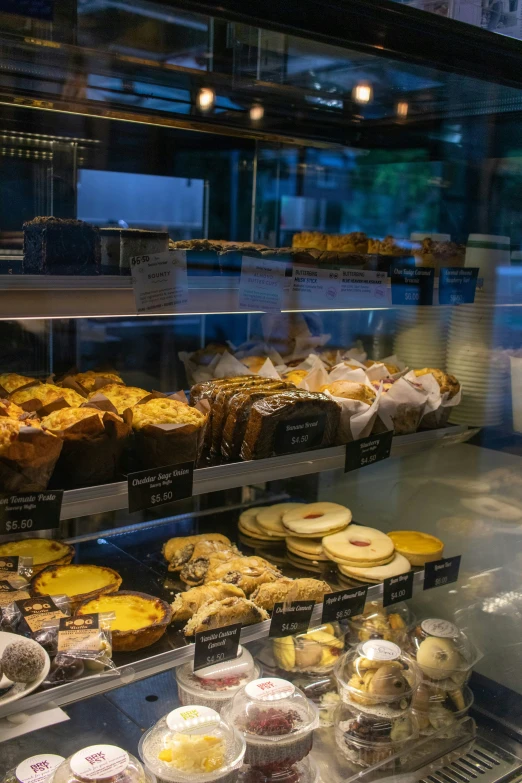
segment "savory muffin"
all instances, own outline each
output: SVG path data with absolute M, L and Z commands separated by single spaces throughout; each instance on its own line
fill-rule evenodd
M 6 392 L 10 394 L 21 387 L 31 383 L 37 383 L 37 379 L 20 375 L 15 373 L 4 373 L 0 375 L 0 385 Z
M 94 371 L 90 370 L 82 373 L 78 373 L 68 376 L 65 380 L 71 380 L 78 383 L 89 393 L 101 388 L 110 383 L 119 383 L 123 384 L 123 380 L 118 374 L 111 372 Z
M 38 491 L 46 489 L 50 478 L 62 448 L 62 441 L 49 432 L 42 430 L 40 423 L 32 418 L 29 422 L 0 416 L 0 485 L 3 491 L 8 492 Z
M 139 430 L 148 425 L 177 424 L 190 424 L 197 428 L 203 426 L 206 420 L 206 416 L 197 409 L 181 401 L 165 397 L 160 397 L 151 399 L 144 403 L 136 405 L 132 408 L 133 416 L 133 429 Z
M 102 394 L 109 399 L 116 409 L 118 414 L 122 414 L 126 409 L 135 406 L 141 400 L 148 396 L 149 392 L 143 389 L 136 387 L 130 387 L 115 383 L 111 383 L 104 387 L 99 391 L 95 391 L 89 394 L 89 400 L 97 394 Z
M 430 374 L 433 375 L 439 386 L 441 394 L 448 393 L 448 399 L 453 398 L 458 392 L 460 388 L 460 384 L 456 377 L 439 369 L 433 368 L 423 368 L 421 369 L 414 370 L 415 375 L 419 377 Z
M 379 364 L 383 364 L 386 368 L 387 371 L 391 376 L 400 372 L 400 368 L 396 365 L 385 362 L 381 362 L 376 360 L 368 360 L 364 362 L 364 367 L 370 368 L 374 365 Z
M 28 415 L 23 409 L 14 403 L 7 400 L 2 399 L 0 402 L 0 416 L 9 418 L 18 419 L 22 417 Z
M 328 238 L 327 235 L 321 232 L 305 232 L 307 231 L 293 234 L 292 243 L 292 248 L 309 248 L 321 250 L 326 250 Z
M 347 399 L 357 400 L 371 405 L 375 399 L 376 395 L 375 390 L 364 384 L 352 382 L 347 380 L 338 380 L 322 386 L 319 390 L 321 392 L 328 391 L 335 397 L 339 397 Z
M 102 431 L 105 412 L 95 408 L 85 407 L 72 407 L 54 411 L 42 419 L 41 424 L 44 429 L 49 431 L 56 435 L 67 437 L 67 430 L 80 422 L 95 417 L 93 424 L 95 431 Z M 89 430 L 86 426 L 82 428 L 82 431 L 78 427 L 74 437 L 82 436 L 89 437 Z M 114 418 L 123 424 L 123 419 L 110 412 L 109 416 Z
M 208 417 L 198 409 L 178 400 L 166 397 L 157 397 L 132 407 L 133 420 L 132 425 L 134 433 L 133 443 L 135 459 L 141 469 L 145 469 L 194 461 L 200 457 Z
M 16 404 L 23 407 L 31 401 L 36 400 L 41 404 L 37 407 L 44 407 L 62 398 L 71 407 L 78 407 L 85 401 L 83 397 L 74 390 L 60 387 L 53 384 L 44 383 L 17 390 L 10 395 L 10 400 Z

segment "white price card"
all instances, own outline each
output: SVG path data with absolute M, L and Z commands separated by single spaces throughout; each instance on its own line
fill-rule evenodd
M 286 264 L 279 261 L 263 258 L 243 256 L 242 263 L 239 290 L 239 310 L 253 310 L 280 313 Z
M 324 269 L 308 266 L 294 267 L 291 293 L 293 309 L 335 309 L 338 305 L 340 289 L 340 269 Z
M 188 303 L 188 289 L 186 251 L 168 251 L 155 254 L 135 256 L 130 259 L 130 264 L 137 314 L 148 314 L 164 312 L 175 312 L 179 307 Z
M 343 307 L 351 304 L 358 305 L 365 304 L 372 305 L 377 307 L 391 305 L 391 289 L 388 276 L 385 271 L 375 271 L 351 268 L 341 269 L 340 298 Z

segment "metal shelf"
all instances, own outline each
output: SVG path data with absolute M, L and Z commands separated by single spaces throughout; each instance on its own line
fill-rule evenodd
M 12 715 L 63 706 L 95 696 L 155 675 L 191 660 L 194 648 L 192 644 L 147 657 L 128 665 L 124 665 L 115 671 L 94 675 L 44 691 L 34 693 L 20 700 L 4 705 L 0 705 L 0 719 Z M 241 634 L 241 642 L 246 644 L 269 636 L 270 619 L 256 625 L 244 627 Z M 378 599 L 382 594 L 382 584 L 369 586 L 367 597 L 369 601 Z M 316 604 L 311 620 L 311 626 L 320 624 L 323 604 Z M 425 571 L 417 571 L 414 576 L 414 590 L 422 589 Z
M 330 448 L 252 461 L 235 463 L 199 469 L 194 472 L 193 495 L 204 495 L 212 492 L 266 482 L 344 468 L 345 460 L 345 446 L 339 446 Z M 64 494 L 61 516 L 62 520 L 128 508 L 127 482 L 114 483 L 67 491 Z M 418 452 L 463 442 L 472 437 L 476 430 L 468 429 L 464 424 L 435 430 L 429 430 L 408 435 L 394 437 L 392 447 L 391 457 L 405 456 Z

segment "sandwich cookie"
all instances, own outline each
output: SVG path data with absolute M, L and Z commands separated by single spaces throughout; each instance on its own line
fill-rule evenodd
M 305 504 L 300 508 L 289 511 L 283 514 L 282 523 L 288 535 L 306 538 L 319 538 L 345 529 L 350 523 L 352 519 L 351 510 L 339 504 L 328 502 L 314 502 L 316 503 Z
M 307 504 L 301 503 L 295 503 L 289 502 L 287 503 L 281 503 L 259 509 L 255 519 L 257 524 L 265 534 L 272 537 L 281 539 L 285 538 L 288 534 L 282 523 L 282 518 L 284 513 L 300 508 Z
M 328 558 L 341 565 L 351 567 L 360 567 L 364 568 L 383 565 L 390 562 L 393 558 L 394 552 L 394 544 L 390 537 L 378 530 L 368 527 L 356 525 L 333 535 L 327 536 L 322 539 L 322 544 L 324 551 Z
M 388 564 L 366 568 L 362 567 L 351 567 L 338 564 L 339 572 L 345 576 L 356 579 L 360 581 L 376 584 L 381 583 L 384 579 L 406 573 L 411 570 L 411 566 L 408 560 L 402 555 L 396 553 L 393 559 Z
M 417 531 L 400 530 L 388 533 L 394 544 L 396 552 L 407 558 L 411 565 L 416 566 L 421 566 L 428 562 L 436 561 L 442 558 L 444 549 L 443 542 L 434 536 Z
M 324 552 L 321 539 L 303 538 L 290 536 L 286 538 L 286 544 L 288 551 L 301 558 L 306 560 L 319 561 L 328 561 L 329 559 Z
M 320 574 L 322 571 L 322 565 L 318 561 L 314 561 L 302 558 L 288 551 L 286 555 L 287 564 L 290 564 L 301 571 Z
M 257 513 L 262 510 L 262 507 L 253 507 L 242 512 L 239 518 L 238 527 L 239 531 L 248 537 L 257 541 L 270 541 L 273 539 L 265 533 L 259 526 L 256 521 Z

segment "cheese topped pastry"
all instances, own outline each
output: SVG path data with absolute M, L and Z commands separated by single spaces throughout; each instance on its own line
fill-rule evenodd
M 41 426 L 39 422 L 35 420 L 31 420 L 30 426 L 24 422 L 17 419 L 2 417 L 0 420 L 0 454 L 5 452 L 19 439 L 20 431 L 23 427 L 29 426 L 37 429 L 41 429 Z
M 16 391 L 17 389 L 30 383 L 35 383 L 38 381 L 34 378 L 25 376 L 14 373 L 4 373 L 0 375 L 0 386 L 9 393 Z
M 73 408 L 66 408 L 54 411 L 43 419 L 41 423 L 43 428 L 52 432 L 55 434 L 59 434 L 76 423 L 93 417 L 97 417 L 99 421 L 99 425 L 103 426 L 103 420 L 105 412 L 95 408 L 83 407 L 75 407 Z M 123 421 L 120 417 L 115 414 L 108 414 L 119 421 Z
M 149 392 L 143 389 L 136 387 L 130 387 L 115 383 L 111 383 L 104 387 L 99 391 L 92 392 L 89 396 L 89 400 L 96 394 L 102 394 L 112 402 L 119 414 L 123 413 L 126 409 L 135 405 L 141 400 L 148 396 Z
M 14 403 L 7 400 L 0 400 L 0 416 L 10 418 L 17 419 L 26 413 L 23 409 Z
M 84 402 L 84 398 L 72 389 L 62 388 L 52 384 L 44 383 L 16 391 L 10 396 L 11 401 L 19 405 L 22 405 L 30 400 L 36 399 L 41 402 L 42 407 L 56 400 L 62 398 L 71 406 L 79 406 Z
M 191 424 L 197 428 L 202 427 L 206 420 L 206 416 L 198 410 L 181 401 L 169 398 L 154 398 L 142 404 L 135 405 L 132 410 L 133 414 L 133 428 L 138 430 L 148 425 L 171 424 Z
M 97 383 L 97 388 L 102 388 L 101 381 L 104 380 L 106 381 L 105 385 L 112 382 L 123 384 L 123 379 L 115 373 L 89 370 L 85 372 L 72 375 L 67 377 L 80 384 L 89 392 L 95 391 L 95 386 Z

